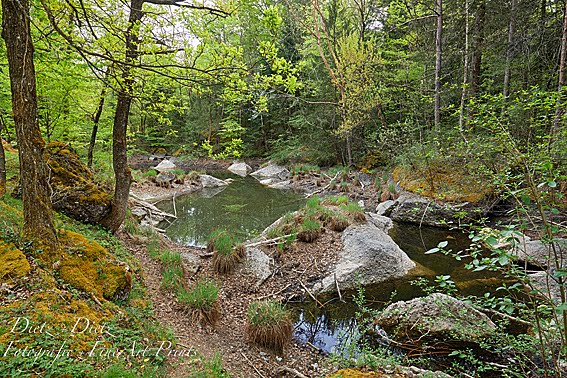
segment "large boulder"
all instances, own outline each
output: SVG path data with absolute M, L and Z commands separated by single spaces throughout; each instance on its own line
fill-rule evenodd
M 268 179 L 272 179 L 271 184 L 277 181 L 284 181 L 290 178 L 290 174 L 289 170 L 283 167 L 276 165 L 269 165 L 250 174 L 260 181 Z
M 567 239 L 559 238 L 554 240 L 554 251 L 551 247 L 551 243 L 546 243 L 540 240 L 533 240 L 521 241 L 514 251 L 520 261 L 535 265 L 541 268 L 545 269 L 555 265 L 554 260 L 556 251 L 559 261 L 559 265 L 563 266 L 567 266 L 567 245 Z
M 243 162 L 235 162 L 227 169 L 231 172 L 240 176 L 244 177 L 248 175 L 252 170 L 252 168 L 247 164 Z
M 489 204 L 471 203 L 466 202 L 458 204 L 454 204 L 437 201 L 420 196 L 416 194 L 404 191 L 395 202 L 384 214 L 390 213 L 390 217 L 395 221 L 429 226 L 446 227 L 450 227 L 462 220 L 470 221 L 479 219 L 487 214 L 490 209 Z
M 339 253 L 339 260 L 327 276 L 314 286 L 313 290 L 319 293 L 331 292 L 335 290 L 337 283 L 341 289 L 354 289 L 360 285 L 364 286 L 401 278 L 407 275 L 416 265 L 398 246 L 385 231 L 371 224 L 349 226 L 342 234 L 343 249 Z
M 229 185 L 224 181 L 222 180 L 209 175 L 203 174 L 204 175 L 200 175 L 200 179 L 202 187 L 205 188 L 214 188 L 223 187 Z
M 470 305 L 462 301 L 441 293 L 435 293 L 426 297 L 413 299 L 409 301 L 402 301 L 394 303 L 387 307 L 375 322 L 394 339 L 401 342 L 415 342 L 440 341 L 450 343 L 456 342 L 461 343 L 474 343 L 479 341 L 483 338 L 491 336 L 496 330 L 496 326 L 486 315 L 475 309 Z
M 77 154 L 67 145 L 60 142 L 52 142 L 47 146 L 46 157 L 47 163 L 51 171 L 50 180 L 52 191 L 52 203 L 55 210 L 84 223 L 97 224 L 111 211 L 111 193 L 109 189 L 95 181 L 93 172 L 84 164 L 80 160 Z
M 168 172 L 174 170 L 176 167 L 176 165 L 172 162 L 170 160 L 164 159 L 166 160 L 161 161 L 154 169 L 158 171 L 159 172 Z

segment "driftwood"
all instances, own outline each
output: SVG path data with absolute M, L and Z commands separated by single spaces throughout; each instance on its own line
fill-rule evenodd
M 241 352 L 241 354 L 246 360 L 249 364 L 261 378 L 265 378 L 265 377 L 256 367 L 245 354 Z
M 326 186 L 307 195 L 306 194 L 306 198 L 309 198 L 315 195 L 316 194 L 323 192 L 329 188 L 330 188 L 332 182 L 336 179 L 340 172 L 337 172 L 335 175 Z M 328 175 L 327 177 L 329 177 Z
M 134 206 L 140 207 L 146 210 L 150 216 L 156 216 L 166 218 L 177 219 L 177 217 L 173 214 L 168 213 L 163 211 L 159 209 L 154 205 L 139 198 L 135 196 L 131 195 L 131 201 L 133 202 Z
M 324 307 L 324 306 L 311 292 L 303 283 L 300 279 L 299 282 L 302 287 L 308 294 L 320 307 Z
M 291 236 L 297 235 L 295 232 L 294 234 L 290 234 L 278 237 L 271 239 L 266 240 L 248 244 L 244 245 L 245 247 L 250 248 L 248 247 L 253 247 L 261 245 L 273 243 Z

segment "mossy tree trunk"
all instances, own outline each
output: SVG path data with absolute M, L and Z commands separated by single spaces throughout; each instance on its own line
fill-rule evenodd
M 44 158 L 45 143 L 39 130 L 35 73 L 33 61 L 33 45 L 31 37 L 29 9 L 29 0 L 2 0 L 2 36 L 6 43 L 12 98 L 12 109 L 18 146 L 24 215 L 24 235 L 40 243 L 45 252 L 55 253 L 57 245 L 57 238 L 54 226 L 50 195 L 51 191 L 48 181 L 48 168 Z
M 104 226 L 114 233 L 118 230 L 125 218 L 128 203 L 129 193 L 132 178 L 127 159 L 127 131 L 130 109 L 133 96 L 133 86 L 134 82 L 132 66 L 139 56 L 138 26 L 143 16 L 142 7 L 145 0 L 131 0 L 128 27 L 125 38 L 126 40 L 126 59 L 125 64 L 120 67 L 122 71 L 122 79 L 121 88 L 118 93 L 113 128 L 113 167 L 115 175 L 115 188 L 111 212 L 103 222 Z

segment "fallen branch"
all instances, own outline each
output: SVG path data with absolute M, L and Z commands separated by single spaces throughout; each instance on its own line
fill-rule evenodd
M 339 300 L 342 302 L 344 302 L 344 300 L 343 300 L 339 285 L 336 277 L 336 273 L 334 273 L 334 279 L 337 291 L 339 296 Z
M 277 368 L 277 372 L 278 376 L 283 373 L 286 372 L 292 374 L 296 377 L 301 378 L 309 378 L 295 369 L 286 366 L 282 366 Z
M 243 352 L 240 352 L 240 353 L 246 360 L 249 364 L 256 372 L 260 377 L 265 378 L 265 377 L 248 358 Z
M 166 218 L 178 219 L 176 218 L 178 217 L 174 215 L 163 211 L 159 209 L 155 206 L 134 196 L 131 195 L 131 199 L 135 206 L 138 206 L 143 208 L 147 210 L 151 217 L 152 216 L 160 216 Z
M 337 172 L 335 175 L 326 186 L 307 195 L 306 194 L 306 198 L 309 198 L 315 195 L 316 194 L 323 192 L 328 189 L 331 185 L 332 182 L 336 179 L 340 172 Z M 327 177 L 329 177 L 328 175 Z
M 297 233 L 292 233 L 294 234 L 290 234 L 282 236 L 267 240 L 257 242 L 244 245 L 246 248 L 258 246 L 260 245 L 272 243 L 280 240 L 289 237 L 297 235 Z
M 276 292 L 262 296 L 257 298 L 257 300 L 261 300 L 270 297 L 275 296 L 283 292 L 291 286 L 292 284 L 290 283 L 282 289 Z
M 308 294 L 320 307 L 324 307 L 324 305 L 319 301 L 318 300 L 309 290 L 303 283 L 300 279 L 299 282 L 302 287 Z

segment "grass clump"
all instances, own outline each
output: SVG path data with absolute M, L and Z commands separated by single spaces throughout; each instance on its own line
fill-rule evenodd
M 166 250 L 161 254 L 160 259 L 163 266 L 174 266 L 181 267 L 182 265 L 182 257 L 180 253 L 175 251 Z
M 314 241 L 320 236 L 321 232 L 321 223 L 308 217 L 303 220 L 303 221 L 300 227 L 300 230 L 297 236 L 298 240 L 308 243 L 310 243 Z
M 207 250 L 213 253 L 213 257 L 212 261 L 213 267 L 216 271 L 222 274 L 230 273 L 244 257 L 246 249 L 243 245 L 238 243 L 235 237 L 226 230 L 215 230 L 211 235 L 207 246 Z
M 329 228 L 333 231 L 337 232 L 341 232 L 345 230 L 349 225 L 350 224 L 348 218 L 341 214 L 337 214 L 333 216 L 330 219 L 327 224 Z
M 214 327 L 220 317 L 219 294 L 220 289 L 218 284 L 208 279 L 201 279 L 195 283 L 194 287 L 189 289 L 182 289 L 178 291 L 177 298 L 179 302 L 189 314 L 193 322 L 205 325 L 210 325 Z
M 342 210 L 355 221 L 358 222 L 362 223 L 366 221 L 366 216 L 365 218 L 364 210 L 358 203 L 354 202 L 350 202 L 341 206 Z
M 273 350 L 281 354 L 286 344 L 291 340 L 293 328 L 290 313 L 286 310 L 282 304 L 276 301 L 267 301 L 263 302 L 254 302 L 249 306 L 247 315 L 246 332 L 248 339 L 252 342 Z
M 184 274 L 182 266 L 166 266 L 162 268 L 162 276 L 161 289 L 168 291 L 176 291 L 180 289 L 183 285 L 183 278 Z

